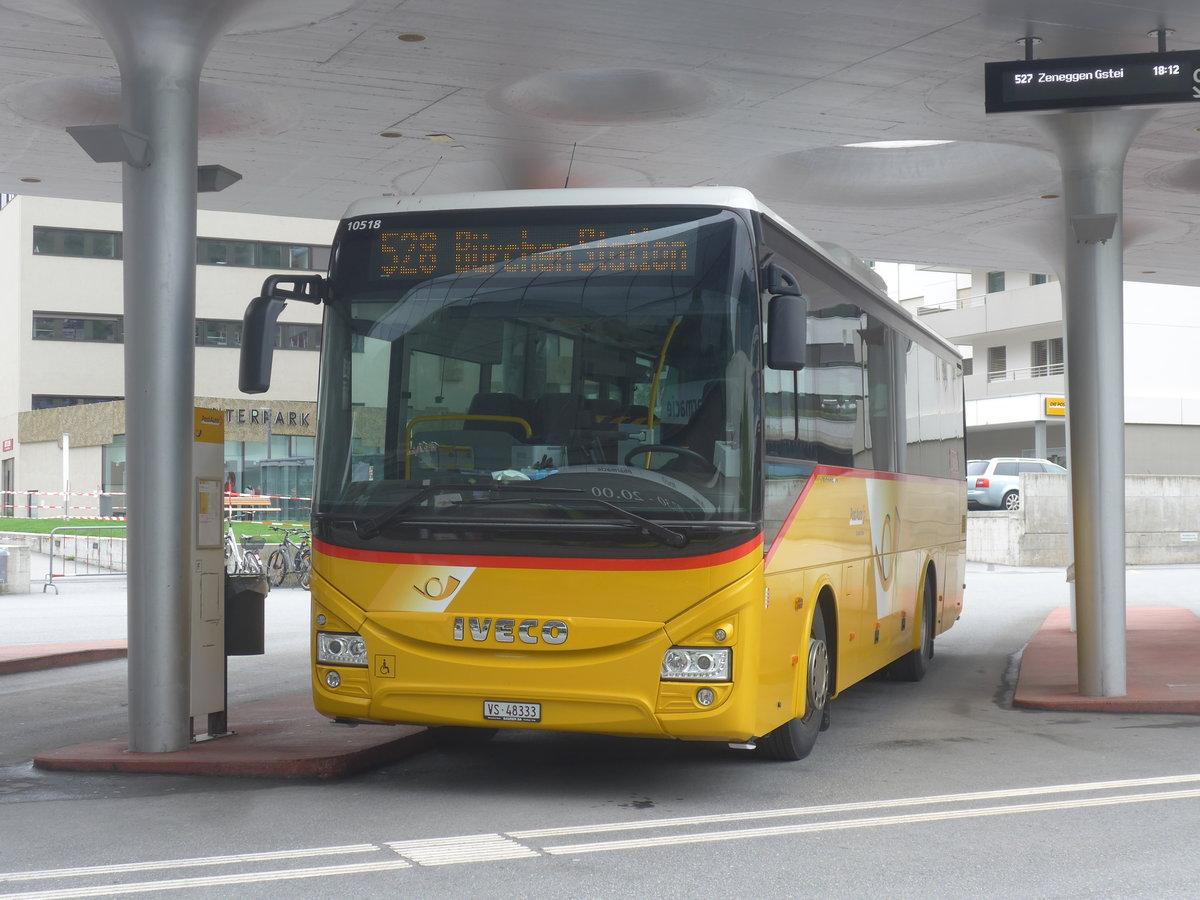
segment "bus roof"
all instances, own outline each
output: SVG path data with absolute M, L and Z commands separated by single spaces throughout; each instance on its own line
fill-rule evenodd
M 578 188 L 484 191 L 415 196 L 367 198 L 351 204 L 344 218 L 392 212 L 433 211 L 464 209 L 502 209 L 547 207 L 696 205 L 736 208 L 760 211 L 778 218 L 761 204 L 750 191 L 740 187 L 701 186 L 695 187 L 603 188 Z

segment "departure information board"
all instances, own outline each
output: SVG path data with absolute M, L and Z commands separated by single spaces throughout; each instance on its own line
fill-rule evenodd
M 1006 61 L 985 64 L 985 97 L 987 113 L 1045 111 L 1144 105 L 1164 105 L 1187 102 L 1200 103 L 1200 50 L 1179 51 L 1041 60 Z
M 534 223 L 524 226 L 497 226 L 445 229 L 411 229 L 391 227 L 393 222 L 365 219 L 347 223 L 352 230 L 358 221 L 365 222 L 372 233 L 371 271 L 374 279 L 406 279 L 470 273 L 494 273 L 508 275 L 559 275 L 570 276 L 650 274 L 694 275 L 696 231 L 691 227 L 675 225 L 660 229 L 641 225 L 614 226 L 583 223 L 568 227 Z

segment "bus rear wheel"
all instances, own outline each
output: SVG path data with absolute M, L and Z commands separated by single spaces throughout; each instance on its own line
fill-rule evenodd
M 807 757 L 815 745 L 819 732 L 828 727 L 829 721 L 828 707 L 832 677 L 832 670 L 823 615 L 818 607 L 814 615 L 807 657 L 805 712 L 803 716 L 790 720 L 757 741 L 759 753 L 768 759 L 794 761 Z
M 919 646 L 891 664 L 887 671 L 890 676 L 897 680 L 915 682 L 922 680 L 934 655 L 935 597 L 936 590 L 932 574 L 926 580 L 922 604 L 920 626 L 921 630 Z

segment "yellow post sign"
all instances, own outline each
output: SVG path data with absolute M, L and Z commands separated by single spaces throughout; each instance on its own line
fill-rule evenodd
M 1054 416 L 1059 417 L 1064 417 L 1066 413 L 1066 402 L 1065 398 L 1059 397 L 1045 397 L 1045 415 L 1048 417 Z

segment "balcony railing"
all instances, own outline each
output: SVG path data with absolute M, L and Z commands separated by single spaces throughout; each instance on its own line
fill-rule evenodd
M 987 376 L 987 382 L 1026 380 L 1036 378 L 1063 375 L 1065 370 L 1064 364 L 1060 363 L 1051 364 L 998 371 L 988 371 Z
M 917 314 L 920 316 L 949 311 L 979 307 L 985 305 L 990 294 L 979 294 L 968 297 L 963 297 L 928 305 L 924 305 L 917 308 Z

